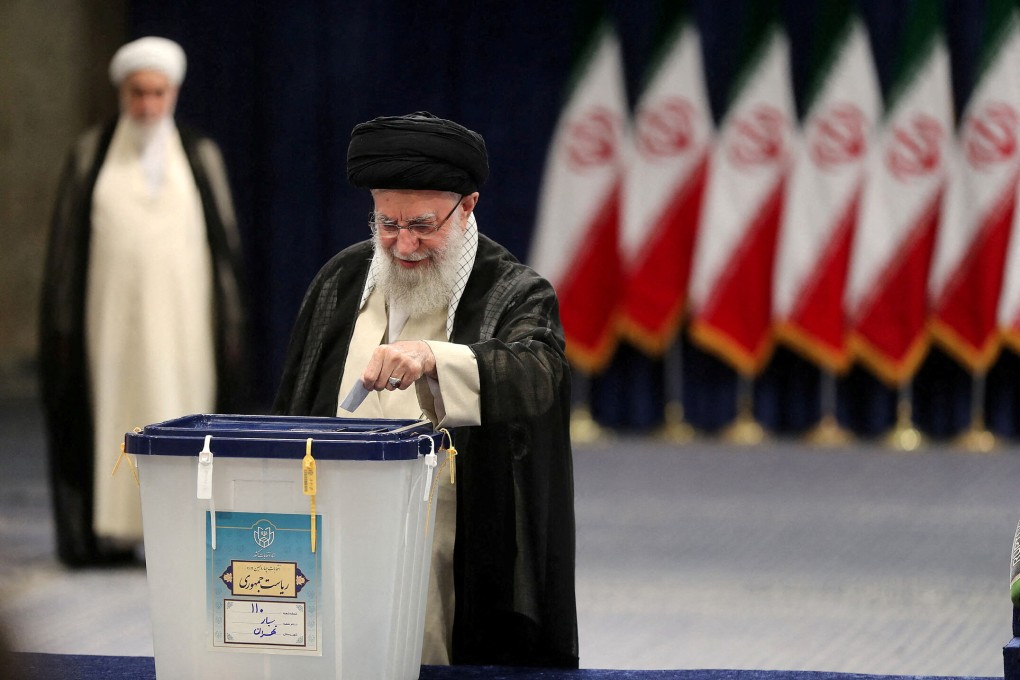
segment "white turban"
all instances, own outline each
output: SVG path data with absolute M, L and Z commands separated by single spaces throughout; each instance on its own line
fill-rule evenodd
M 183 80 L 186 68 L 186 59 L 183 49 L 173 41 L 163 37 L 144 37 L 124 45 L 115 54 L 110 64 L 109 72 L 112 83 L 117 86 L 132 73 L 142 70 L 153 70 L 163 73 L 174 86 L 179 86 Z

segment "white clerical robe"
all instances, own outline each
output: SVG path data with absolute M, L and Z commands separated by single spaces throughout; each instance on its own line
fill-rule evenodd
M 97 536 L 136 544 L 142 537 L 139 492 L 132 474 L 123 468 L 111 476 L 125 432 L 148 424 L 192 413 L 210 412 L 214 408 L 216 380 L 213 331 L 211 258 L 199 194 L 179 136 L 172 126 L 158 141 L 166 146 L 160 154 L 148 154 L 150 167 L 154 157 L 163 164 L 162 173 L 144 166 L 138 149 L 119 124 L 94 188 L 90 260 L 86 294 L 86 342 L 95 428 L 94 528 Z

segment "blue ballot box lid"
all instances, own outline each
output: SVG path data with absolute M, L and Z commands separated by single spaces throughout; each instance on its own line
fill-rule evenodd
M 139 431 L 125 434 L 125 453 L 145 455 L 196 456 L 203 448 L 206 435 L 211 436 L 210 449 L 215 456 L 246 458 L 300 459 L 305 456 L 307 439 L 313 439 L 312 454 L 316 459 L 333 460 L 407 460 L 440 448 L 442 434 L 434 431 L 429 421 L 322 417 L 195 414 L 146 426 Z

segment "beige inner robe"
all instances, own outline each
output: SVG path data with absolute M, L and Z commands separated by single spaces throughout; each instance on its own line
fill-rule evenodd
M 395 310 L 388 313 L 382 293 L 372 291 L 357 319 L 345 365 L 337 403 L 347 395 L 360 377 L 374 350 L 380 343 L 404 340 L 427 340 L 436 357 L 439 384 L 426 378 L 417 381 L 414 388 L 370 393 L 354 415 L 338 408 L 337 415 L 343 417 L 415 419 L 428 418 L 439 428 L 478 424 L 480 420 L 479 380 L 476 361 L 469 348 L 447 342 L 447 309 L 409 319 Z M 450 661 L 454 604 L 453 553 L 456 519 L 456 493 L 445 473 L 437 487 L 436 514 L 423 646 L 422 664 L 448 665 Z M 397 337 L 391 337 L 391 330 L 397 330 Z

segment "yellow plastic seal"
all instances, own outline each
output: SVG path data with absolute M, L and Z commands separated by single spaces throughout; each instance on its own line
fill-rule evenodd
M 309 437 L 306 441 L 306 454 L 302 461 L 302 474 L 303 490 L 304 494 L 310 496 L 310 516 L 311 550 L 312 554 L 316 552 L 316 495 L 317 491 L 316 468 L 316 463 L 312 455 L 312 447 L 313 439 Z

